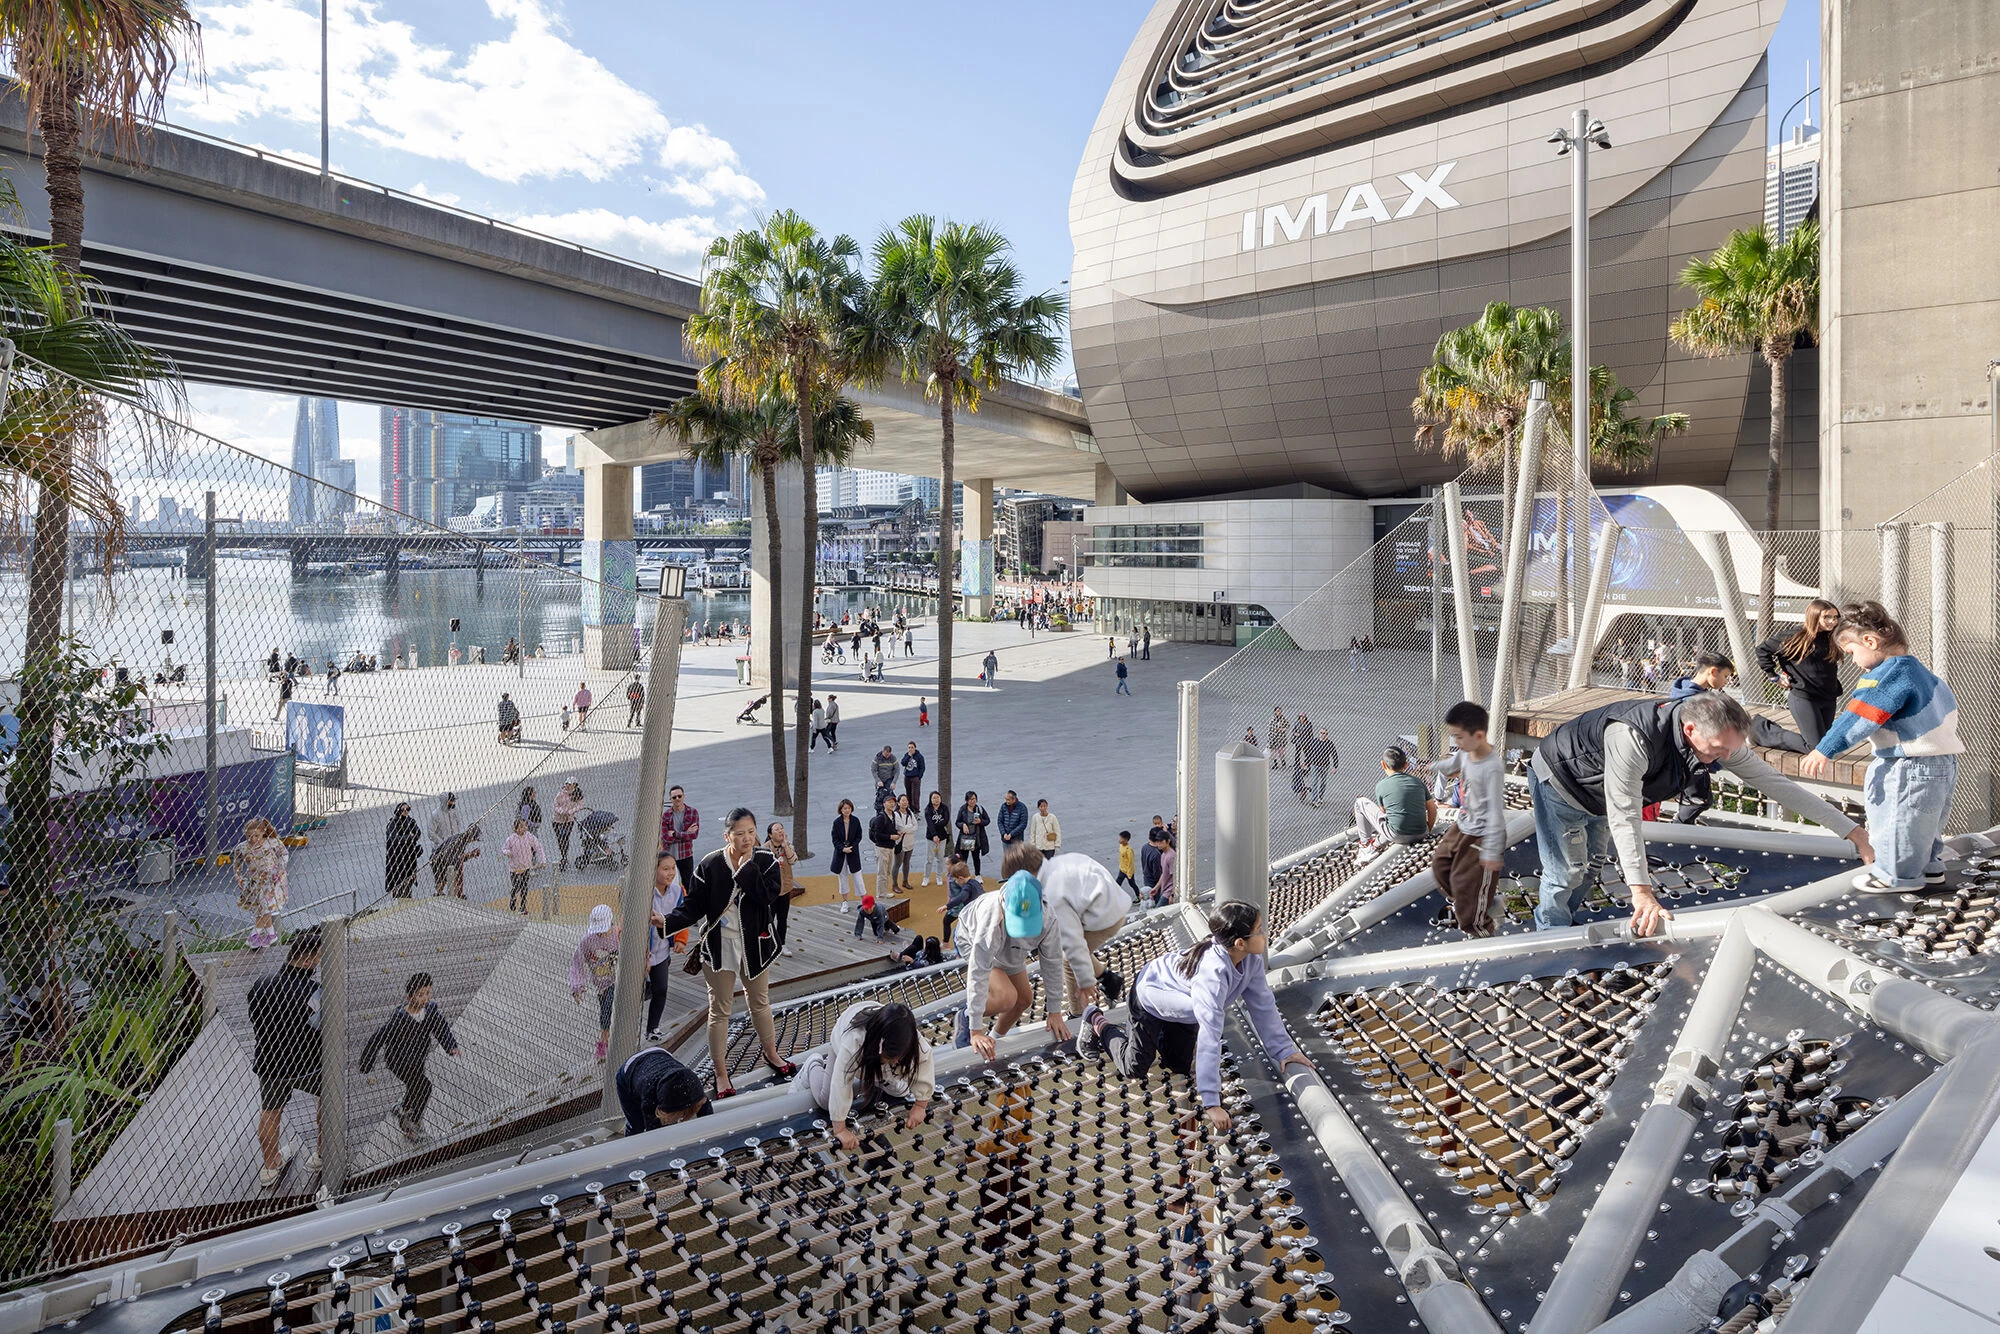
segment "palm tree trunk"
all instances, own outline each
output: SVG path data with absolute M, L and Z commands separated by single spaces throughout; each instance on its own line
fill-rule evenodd
M 780 817 L 792 814 L 792 800 L 785 749 L 785 721 L 783 713 L 783 670 L 784 656 L 783 619 L 782 540 L 776 478 L 777 459 L 775 450 L 759 462 L 765 516 L 768 557 L 768 584 L 771 605 L 767 657 L 770 680 L 770 712 L 774 815 Z
M 938 789 L 948 795 L 952 793 L 952 728 L 951 697 L 955 609 L 952 573 L 957 549 L 954 486 L 955 444 L 953 402 L 955 380 L 940 383 L 941 433 L 941 474 L 942 484 L 939 527 L 938 668 Z
M 801 622 L 799 633 L 793 795 L 793 846 L 800 859 L 812 857 L 807 832 L 809 816 L 808 789 L 809 750 L 811 745 L 812 667 L 816 597 L 817 482 L 811 374 L 796 373 L 793 382 L 801 386 L 799 406 L 799 434 L 803 481 L 803 528 Z
M 64 591 L 67 579 L 70 508 L 66 487 L 43 485 L 38 494 L 28 581 L 28 601 L 21 683 L 19 749 L 8 786 L 16 828 L 37 833 L 25 842 L 41 855 L 10 857 L 12 892 L 24 901 L 49 900 L 56 875 L 39 832 L 47 829 L 55 814 L 52 785 L 54 700 L 48 696 L 49 669 L 60 651 Z M 79 274 L 84 223 L 76 89 L 65 87 L 43 90 L 36 119 L 44 142 L 44 168 L 55 260 L 73 275 Z M 60 1045 L 69 1025 L 68 991 L 60 975 L 60 946 L 52 938 L 42 981 L 42 1005 L 52 1041 Z M 53 473 L 67 480 L 71 443 L 65 431 L 57 430 L 50 441 L 61 456 L 54 461 Z
M 1790 351 L 1789 342 L 1782 351 L 1766 348 L 1766 357 L 1770 370 L 1770 410 L 1766 488 L 1766 531 L 1761 569 L 1756 640 L 1760 644 L 1770 637 L 1775 586 L 1776 536 L 1780 521 L 1781 483 L 1787 390 L 1785 377 L 1786 359 Z

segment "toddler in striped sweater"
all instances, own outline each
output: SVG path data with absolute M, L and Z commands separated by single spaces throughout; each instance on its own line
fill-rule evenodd
M 1864 894 L 1904 893 L 1945 880 L 1940 833 L 1948 812 L 1963 744 L 1958 734 L 1957 705 L 1949 686 L 1911 656 L 1905 632 L 1878 602 L 1848 603 L 1834 632 L 1838 645 L 1862 672 L 1846 706 L 1801 766 L 1802 777 L 1824 776 L 1833 758 L 1866 737 L 1875 751 L 1863 782 L 1869 835 L 1876 853 L 1874 863 L 1855 878 L 1854 887 Z

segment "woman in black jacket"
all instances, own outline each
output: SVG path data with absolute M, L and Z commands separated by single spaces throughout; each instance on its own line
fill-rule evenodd
M 838 805 L 830 836 L 833 850 L 832 869 L 836 876 L 837 895 L 841 912 L 847 911 L 846 899 L 851 885 L 857 901 L 864 893 L 860 877 L 861 864 L 858 850 L 863 838 L 863 828 L 854 811 L 852 800 L 842 799 Z
M 1837 674 L 1841 656 L 1832 632 L 1840 617 L 1839 609 L 1827 600 L 1813 599 L 1808 605 L 1799 628 L 1787 636 L 1781 632 L 1757 647 L 1757 663 L 1769 678 L 1787 690 L 1787 702 L 1807 747 L 1814 747 L 1833 723 L 1843 690 Z
M 964 794 L 964 802 L 954 817 L 956 849 L 970 860 L 975 875 L 982 873 L 981 858 L 990 851 L 987 830 L 990 823 L 988 812 L 979 804 L 976 792 L 969 790 Z
M 399 802 L 386 830 L 385 893 L 395 897 L 410 897 L 420 862 L 421 829 L 412 816 L 409 802 Z
M 953 835 L 950 813 L 940 790 L 933 790 L 922 813 L 924 832 L 928 847 L 923 884 L 930 885 L 934 866 L 938 884 L 945 884 Z
M 703 856 L 679 907 L 666 914 L 657 931 L 666 938 L 690 926 L 700 932 L 701 946 L 690 954 L 689 972 L 699 965 L 709 990 L 708 1038 L 718 1100 L 735 1094 L 728 1066 L 728 1035 L 734 993 L 740 981 L 767 1066 L 788 1079 L 797 1069 L 778 1051 L 768 991 L 768 969 L 783 950 L 789 905 L 778 860 L 769 850 L 758 846 L 756 817 L 746 807 L 730 811 L 724 847 Z

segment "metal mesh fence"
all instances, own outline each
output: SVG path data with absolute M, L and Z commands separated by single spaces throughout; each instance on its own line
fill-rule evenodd
M 1517 702 L 1565 688 L 1569 682 L 1572 623 L 1585 610 L 1599 539 L 1611 517 L 1590 486 L 1577 487 L 1566 448 L 1540 449 L 1524 506 L 1521 470 L 1511 463 L 1473 468 L 1400 520 L 1370 549 L 1202 680 L 1199 692 L 1199 782 L 1208 782 L 1207 758 L 1250 735 L 1271 753 L 1270 850 L 1275 858 L 1309 847 L 1350 826 L 1355 799 L 1373 794 L 1384 748 L 1397 744 L 1419 761 L 1441 755 L 1443 713 L 1468 696 L 1490 708 L 1498 695 Z M 1211 815 L 1196 843 L 1201 884 L 1212 883 L 1213 846 Z M 1510 606 L 1504 594 L 1511 576 L 1522 593 Z M 1494 679 L 1505 641 L 1505 682 Z M 1510 547 L 1520 539 L 1510 574 Z
M 1729 521 L 1712 498 L 1688 493 L 1718 510 L 1713 528 L 1690 527 L 1653 493 L 1575 490 L 1566 453 L 1540 457 L 1530 522 L 1514 524 L 1518 501 L 1501 504 L 1502 491 L 1520 483 L 1497 468 L 1474 469 L 1407 514 L 1362 556 L 1199 683 L 1199 785 L 1208 782 L 1207 757 L 1251 735 L 1269 751 L 1272 764 L 1270 850 L 1277 858 L 1314 845 L 1352 824 L 1354 801 L 1373 792 L 1381 750 L 1398 744 L 1420 760 L 1436 754 L 1444 709 L 1468 696 L 1489 707 L 1503 695 L 1517 705 L 1584 685 L 1664 693 L 1708 650 L 1726 654 L 1738 665 L 1743 696 L 1789 728 L 1784 692 L 1757 664 L 1759 642 L 1795 629 L 1810 600 L 1880 599 L 1905 626 L 1913 654 L 1944 676 L 1957 697 L 1964 746 L 1947 832 L 1989 827 L 2000 817 L 1994 758 L 2000 751 L 2000 662 L 1993 548 L 1994 477 L 1983 463 L 1877 528 L 1759 532 Z M 1504 613 L 1510 531 L 1526 534 L 1513 619 Z M 1856 804 L 1865 752 L 1825 790 L 1838 804 Z M 1213 870 L 1212 816 L 1197 799 L 1192 808 L 1206 818 L 1196 848 L 1204 884 Z M 1589 608 L 1595 611 L 1588 661 L 1577 670 L 1570 636 Z M 1511 639 L 1506 681 L 1493 680 L 1502 635 Z M 1729 808 L 1779 813 L 1747 797 L 1731 794 Z M 1767 551 L 1771 556 L 1769 616 L 1760 620 Z M 1464 579 L 1454 576 L 1462 533 Z M 1592 534 L 1582 546 L 1571 536 L 1583 526 Z
M 616 901 L 640 742 L 626 689 L 649 642 L 654 601 L 565 567 L 562 546 L 526 533 L 495 542 L 417 521 L 23 361 L 14 364 L 7 430 L 75 442 L 79 460 L 121 512 L 35 528 L 36 491 L 18 488 L 0 556 L 0 665 L 8 810 L 0 965 L 8 1037 L 0 1070 L 0 1281 L 16 1280 L 290 1209 L 425 1168 L 594 1103 L 601 1077 L 594 975 L 573 1001 L 571 969 L 591 905 Z M 325 939 L 313 968 L 286 966 L 301 930 L 319 924 Z M 505 845 L 518 815 L 544 851 Z

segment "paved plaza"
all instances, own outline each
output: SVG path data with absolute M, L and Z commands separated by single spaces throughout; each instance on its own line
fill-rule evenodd
M 457 792 L 461 817 L 482 824 L 482 856 L 465 867 L 467 898 L 504 901 L 508 882 L 500 846 L 523 786 L 534 785 L 546 819 L 564 779 L 576 776 L 589 803 L 619 815 L 616 834 L 628 836 L 640 731 L 626 726 L 625 674 L 585 672 L 573 658 L 530 660 L 523 671 L 491 664 L 344 676 L 337 699 L 346 709 L 350 779 L 339 806 L 291 857 L 290 910 L 309 916 L 360 909 L 383 894 L 385 826 L 397 802 L 408 800 L 420 825 L 427 824 L 443 791 Z M 1151 660 L 1129 663 L 1131 695 L 1117 695 L 1104 638 L 1087 632 L 1034 635 L 1009 622 L 960 624 L 956 635 L 954 807 L 968 786 L 994 811 L 1011 785 L 1027 804 L 1046 796 L 1063 825 L 1065 847 L 1113 861 L 1120 828 L 1142 835 L 1153 814 L 1172 815 L 1177 681 L 1208 673 L 1228 652 L 1218 646 L 1154 643 Z M 812 754 L 806 874 L 824 874 L 826 835 L 839 799 L 852 798 L 865 814 L 873 791 L 869 762 L 882 745 L 916 740 L 931 764 L 924 791 L 937 785 L 935 628 L 919 625 L 915 658 L 890 658 L 883 683 L 863 684 L 856 666 L 815 667 L 814 693 L 841 699 L 840 750 Z M 771 792 L 768 730 L 735 722 L 745 704 L 764 692 L 735 685 L 739 645 L 685 646 L 668 779 L 683 786 L 704 818 L 703 848 L 716 846 L 727 810 L 746 805 L 769 823 Z M 246 923 L 227 872 L 183 877 L 150 897 L 152 907 L 179 907 L 195 924 L 226 933 Z M 260 680 L 226 682 L 233 720 L 271 718 L 276 687 Z M 497 744 L 493 707 L 504 689 L 522 706 L 526 736 L 518 747 Z M 562 732 L 558 712 L 585 681 L 599 701 L 587 726 Z M 565 906 L 594 883 L 612 894 L 617 875 L 601 866 L 563 876 Z M 977 681 L 989 649 L 1001 663 L 995 686 Z M 312 703 L 325 698 L 316 677 L 295 697 Z M 919 701 L 931 702 L 934 726 L 918 728 Z M 547 823 L 540 832 L 553 862 L 558 851 Z M 430 874 L 420 870 L 418 893 L 429 893 Z

